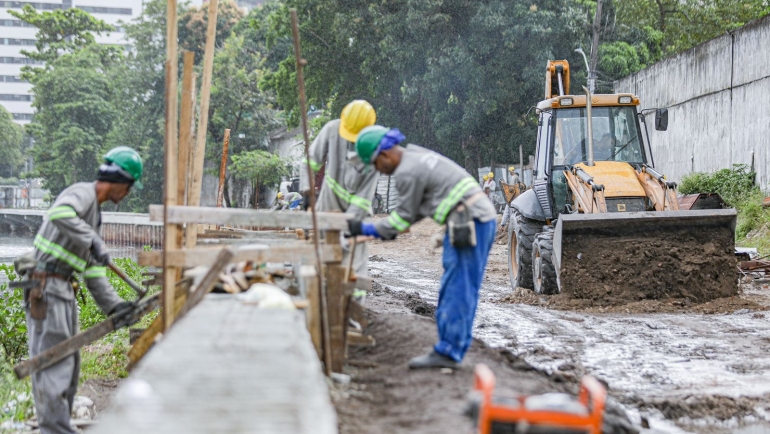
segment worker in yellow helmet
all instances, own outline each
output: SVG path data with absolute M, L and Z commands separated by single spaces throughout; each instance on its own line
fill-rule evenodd
M 374 125 L 377 116 L 371 104 L 364 100 L 354 100 L 345 106 L 340 117 L 325 124 L 309 148 L 309 163 L 312 170 L 317 172 L 324 168 L 324 178 L 316 203 L 316 211 L 352 213 L 358 221 L 370 216 L 378 175 L 375 170 L 367 170 L 356 153 L 355 144 L 359 132 L 366 127 Z M 366 243 L 357 243 L 354 255 L 353 268 L 357 276 L 364 277 L 368 275 L 368 249 Z M 306 197 L 311 193 L 307 175 L 307 168 L 303 165 L 300 174 L 300 190 Z M 350 253 L 347 240 L 343 239 L 344 256 L 343 263 L 347 263 Z M 353 295 L 362 302 L 366 292 L 359 290 Z
M 496 184 L 494 180 L 494 172 L 490 172 L 484 177 L 485 181 L 482 187 L 483 190 L 487 195 L 491 199 L 496 189 Z

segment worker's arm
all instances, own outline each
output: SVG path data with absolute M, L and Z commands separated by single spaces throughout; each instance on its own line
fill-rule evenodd
M 338 128 L 338 123 L 328 122 L 321 130 L 310 146 L 308 152 L 310 160 L 310 164 L 313 174 L 317 173 L 325 163 L 328 151 L 328 146 L 330 138 L 330 133 L 336 128 Z M 308 178 L 307 160 L 303 158 L 301 163 L 300 172 L 300 191 L 304 193 L 310 190 L 310 182 Z
M 372 200 L 375 194 L 379 174 L 376 170 L 372 170 L 364 175 L 359 187 L 356 191 L 352 192 L 350 202 L 348 207 L 346 213 L 355 215 L 357 220 L 363 220 L 368 216 L 372 206 Z
M 107 275 L 107 266 L 98 264 L 91 260 L 82 274 L 87 287 L 97 304 L 104 313 L 109 315 L 114 312 L 120 303 L 127 303 L 116 292 L 109 282 Z
M 385 239 L 394 239 L 396 235 L 407 230 L 418 218 L 418 211 L 423 199 L 425 188 L 425 184 L 422 177 L 403 174 L 395 177 L 397 190 L 399 195 L 399 204 L 396 210 L 391 213 L 388 218 L 379 220 L 375 223 L 363 223 L 363 235 L 375 236 Z

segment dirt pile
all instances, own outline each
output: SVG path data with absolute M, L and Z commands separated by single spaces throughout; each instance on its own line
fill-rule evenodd
M 560 280 L 563 294 L 572 298 L 590 300 L 593 306 L 604 306 L 617 305 L 640 300 L 682 298 L 698 303 L 738 295 L 737 277 L 735 266 L 733 232 L 728 228 L 715 227 L 696 231 L 680 228 L 658 233 L 642 232 L 618 236 L 609 233 L 589 232 L 564 236 Z

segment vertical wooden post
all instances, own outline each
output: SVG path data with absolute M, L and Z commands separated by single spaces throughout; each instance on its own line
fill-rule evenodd
M 165 133 L 165 177 L 164 202 L 165 206 L 164 217 L 164 232 L 163 263 L 164 267 L 163 290 L 163 329 L 168 330 L 173 323 L 174 311 L 174 293 L 176 272 L 166 267 L 168 252 L 177 241 L 177 226 L 168 224 L 167 214 L 169 206 L 177 204 L 177 168 L 178 158 L 177 154 L 178 140 L 177 132 L 178 110 L 177 92 L 178 78 L 178 63 L 177 42 L 178 25 L 176 0 L 167 0 L 167 45 L 165 102 L 166 106 Z
M 348 293 L 346 295 L 345 268 L 340 261 L 336 263 L 327 263 L 325 268 L 326 276 L 326 289 L 327 308 L 326 315 L 328 319 L 329 337 L 330 343 L 325 347 L 330 349 L 331 367 L 332 372 L 342 372 L 344 365 L 346 349 L 347 319 L 347 305 Z M 340 231 L 328 230 L 325 234 L 326 245 L 340 245 Z
M 220 169 L 219 180 L 219 185 L 217 199 L 217 207 L 223 207 L 224 192 L 225 178 L 226 168 L 228 156 L 228 151 L 230 135 L 231 129 L 226 129 L 225 131 Z
M 194 53 L 186 51 L 183 54 L 183 76 L 179 139 L 178 173 L 177 186 L 177 205 L 186 205 L 186 193 L 188 185 L 188 176 L 190 152 L 192 146 L 192 142 L 194 122 L 194 109 L 195 75 L 193 71 L 194 65 Z M 173 247 L 178 248 L 183 244 L 184 232 L 180 226 L 177 235 L 177 244 Z M 178 275 L 177 278 L 182 277 Z
M 209 0 L 209 8 L 208 21 L 201 88 L 201 98 L 199 118 L 195 147 L 193 152 L 190 176 L 190 185 L 187 202 L 188 206 L 200 206 L 200 200 L 205 152 L 205 147 L 207 135 L 211 81 L 212 76 L 218 5 L 218 0 Z M 188 230 L 186 241 L 186 247 L 194 247 L 197 241 L 197 225 Z

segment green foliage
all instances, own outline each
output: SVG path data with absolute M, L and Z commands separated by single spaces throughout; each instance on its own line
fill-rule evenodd
M 18 169 L 23 162 L 24 153 L 23 150 L 24 140 L 23 128 L 14 122 L 13 117 L 4 107 L 0 106 L 0 177 L 4 176 L 11 177 L 18 174 Z
M 64 55 L 46 65 L 48 70 L 35 76 L 32 82 L 35 99 L 32 106 L 38 111 L 33 121 L 27 128 L 37 140 L 31 152 L 35 160 L 37 173 L 44 178 L 44 184 L 55 196 L 73 182 L 93 180 L 103 155 L 107 149 L 107 139 L 118 114 L 113 104 L 114 88 L 109 71 L 120 58 L 103 47 L 94 44 L 70 54 Z
M 192 7 L 179 17 L 179 34 L 180 48 L 195 53 L 196 64 L 202 63 L 205 49 L 209 10 L 209 3 L 205 2 L 200 8 Z M 243 13 L 233 0 L 223 0 L 218 3 L 215 45 L 220 46 L 227 39 L 236 25 L 240 22 L 243 17 Z
M 27 354 L 27 334 L 26 315 L 24 307 L 24 290 L 20 288 L 10 288 L 4 283 L 0 285 L 0 346 L 3 352 L 3 356 L 10 362 L 14 363 L 18 361 Z M 8 264 L 0 264 L 0 270 L 7 278 L 11 282 L 20 280 L 20 276 L 17 275 L 12 265 Z
M 116 30 L 112 26 L 77 8 L 59 9 L 52 11 L 37 12 L 31 5 L 24 5 L 21 12 L 9 10 L 9 14 L 37 28 L 35 51 L 22 50 L 21 53 L 33 60 L 49 63 L 63 55 L 75 52 L 83 47 L 95 44 L 94 33 L 99 34 Z M 22 78 L 34 82 L 35 76 L 49 70 L 48 66 L 41 68 L 26 66 L 22 68 Z M 106 48 L 114 53 L 119 51 L 118 47 Z
M 736 229 L 736 237 L 740 240 L 744 239 L 750 231 L 757 228 L 770 221 L 770 214 L 761 206 L 764 195 L 754 183 L 756 173 L 751 171 L 746 165 L 735 165 L 730 169 L 723 169 L 713 173 L 705 173 L 697 172 L 683 177 L 678 191 L 683 194 L 706 193 L 718 193 L 725 201 L 729 205 L 737 209 L 738 213 L 738 221 Z
M 251 203 L 252 207 L 257 208 L 259 204 L 259 192 L 260 188 L 276 187 L 281 181 L 281 177 L 290 175 L 290 163 L 277 155 L 263 150 L 254 150 L 245 152 L 232 156 L 233 163 L 231 166 L 231 170 L 235 178 L 250 181 L 254 192 L 254 197 Z
M 82 290 L 85 296 L 85 303 L 79 298 L 79 322 L 81 330 L 91 327 L 107 318 L 98 306 L 88 290 L 84 287 Z M 115 258 L 113 261 L 115 265 L 124 270 L 131 279 L 138 282 L 142 280 L 142 275 L 144 268 L 139 266 L 136 262 L 129 258 Z M 108 278 L 112 286 L 116 291 L 120 297 L 126 300 L 132 300 L 136 298 L 136 294 L 127 283 L 126 283 L 112 271 L 108 269 Z

